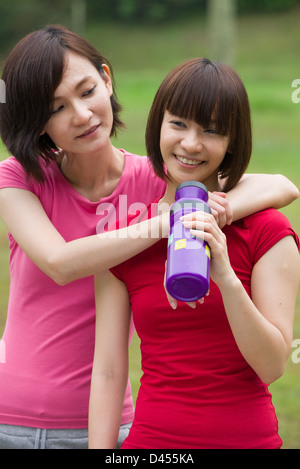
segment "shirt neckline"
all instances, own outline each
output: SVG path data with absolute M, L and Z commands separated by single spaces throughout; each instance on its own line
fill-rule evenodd
M 98 206 L 100 202 L 103 202 L 110 199 L 114 194 L 119 193 L 124 185 L 124 181 L 128 172 L 128 152 L 122 149 L 120 149 L 124 156 L 124 167 L 121 175 L 117 185 L 113 192 L 109 195 L 105 197 L 99 199 L 98 201 L 94 202 L 91 201 L 79 193 L 67 180 L 62 173 L 56 161 L 55 163 L 55 171 L 58 176 L 68 191 L 77 199 L 89 206 Z

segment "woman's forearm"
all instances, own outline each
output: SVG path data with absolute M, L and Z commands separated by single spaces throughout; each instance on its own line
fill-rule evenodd
M 128 377 L 116 379 L 110 376 L 103 376 L 93 374 L 91 384 L 91 390 L 89 408 L 89 427 L 88 431 L 89 449 L 116 449 L 122 413 L 124 396 Z
M 126 388 L 128 381 L 128 369 L 129 363 L 128 346 L 131 317 L 131 310 L 128 292 L 126 285 L 115 277 L 108 271 L 95 276 L 95 295 L 96 313 L 95 346 L 89 407 L 89 448 L 116 448 Z
M 284 176 L 279 174 L 275 175 L 267 174 L 245 174 L 234 188 L 226 194 L 233 213 L 233 221 L 237 220 L 254 213 L 269 208 L 273 208 L 278 209 L 288 205 L 299 197 L 299 192 L 297 188 L 289 179 Z
M 52 251 L 48 261 L 49 265 L 50 276 L 60 285 L 64 285 L 70 282 L 108 269 L 134 256 L 153 245 L 160 239 L 167 236 L 169 229 L 169 215 L 167 212 L 162 215 L 116 231 L 106 232 L 101 234 L 75 240 L 67 243 L 63 243 L 58 247 Z
M 29 191 L 13 188 L 0 189 L 0 213 L 7 228 L 19 246 L 38 268 L 60 285 L 64 285 L 74 280 L 98 273 L 120 263 L 146 249 L 163 237 L 167 236 L 169 228 L 169 215 L 167 207 L 163 207 L 164 212 L 159 216 L 153 218 L 117 231 L 108 232 L 66 242 L 53 225 L 46 214 L 38 198 Z

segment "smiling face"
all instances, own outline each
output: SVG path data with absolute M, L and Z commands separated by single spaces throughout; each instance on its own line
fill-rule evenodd
M 113 113 L 111 104 L 112 86 L 108 67 L 104 65 L 101 75 L 89 60 L 74 53 L 67 53 L 65 60 L 65 67 L 62 80 L 54 94 L 54 105 L 52 114 L 45 126 L 43 133 L 47 133 L 54 143 L 68 154 L 96 153 L 106 148 L 109 144 L 113 121 Z
M 229 66 L 208 60 L 204 58 L 195 58 L 182 63 L 169 72 L 161 84 L 155 96 L 148 118 L 146 132 L 146 149 L 156 174 L 163 179 L 166 179 L 164 164 L 168 166 L 168 178 L 180 181 L 193 178 L 208 184 L 210 188 L 215 186 L 217 171 L 220 178 L 225 178 L 224 191 L 228 191 L 233 188 L 246 170 L 250 158 L 252 145 L 250 111 L 247 93 L 239 76 Z
M 203 183 L 212 191 L 218 189 L 218 176 L 219 168 L 227 151 L 230 137 L 217 133 L 214 122 L 205 130 L 201 125 L 192 120 L 181 118 L 172 114 L 168 111 L 165 111 L 161 127 L 160 144 L 160 150 L 168 172 L 168 176 L 169 184 L 176 185 L 188 180 L 197 180 Z

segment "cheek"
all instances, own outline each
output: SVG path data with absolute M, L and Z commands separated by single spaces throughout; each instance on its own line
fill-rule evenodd
M 174 144 L 174 138 L 171 137 L 173 136 L 165 132 L 161 132 L 160 140 L 160 144 L 161 152 L 163 155 L 163 151 L 169 150 Z
M 106 90 L 103 91 L 105 92 L 99 92 L 89 99 L 89 105 L 91 109 L 93 109 L 94 112 L 98 114 L 108 113 L 112 112 L 111 96 L 108 94 Z
M 228 145 L 228 144 L 227 140 L 220 140 L 222 141 L 218 141 L 214 142 L 214 144 L 211 148 L 212 152 L 214 153 L 216 157 L 220 159 L 224 158 L 225 155 L 227 151 Z
M 52 140 L 56 143 L 56 141 L 61 139 L 64 136 L 66 136 L 66 132 L 64 128 L 64 120 L 56 119 L 56 121 L 54 122 L 49 123 L 45 128 L 46 133 L 47 133 Z
M 228 152 L 226 151 L 230 151 L 230 141 L 229 137 L 224 137 L 223 144 L 223 152 L 224 154 Z

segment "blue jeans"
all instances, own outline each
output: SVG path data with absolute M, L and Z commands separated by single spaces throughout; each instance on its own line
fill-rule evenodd
M 35 428 L 0 424 L 0 449 L 88 449 L 88 429 L 39 429 Z M 121 425 L 118 440 L 117 448 L 120 448 L 122 443 L 128 435 L 132 423 L 127 424 Z

